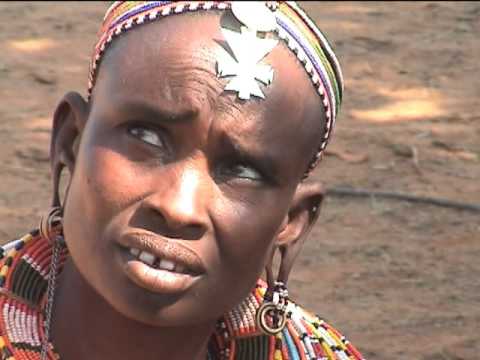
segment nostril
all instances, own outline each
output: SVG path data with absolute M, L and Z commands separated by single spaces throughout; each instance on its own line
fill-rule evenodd
M 166 216 L 160 211 L 158 207 L 146 206 L 144 205 L 136 210 L 129 223 L 129 226 L 144 229 L 162 236 L 174 239 L 195 240 L 201 239 L 207 231 L 208 227 L 205 220 L 203 220 L 201 214 L 197 214 L 196 216 L 181 217 L 177 216 Z

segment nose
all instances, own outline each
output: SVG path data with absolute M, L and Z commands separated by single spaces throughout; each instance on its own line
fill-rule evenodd
M 208 180 L 202 170 L 191 166 L 178 166 L 167 171 L 162 172 L 161 178 L 155 180 L 155 191 L 145 200 L 145 204 L 151 214 L 153 212 L 155 231 L 165 236 L 173 238 L 179 238 L 187 240 L 197 240 L 201 238 L 208 229 L 208 212 L 207 205 L 209 202 Z

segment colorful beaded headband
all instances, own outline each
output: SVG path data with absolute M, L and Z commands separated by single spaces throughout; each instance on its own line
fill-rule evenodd
M 197 11 L 230 9 L 242 25 L 241 33 L 222 28 L 222 32 L 232 50 L 233 56 L 226 52 L 217 61 L 217 76 L 231 78 L 224 91 L 236 91 L 239 98 L 246 100 L 252 95 L 260 98 L 264 97 L 257 80 L 268 86 L 272 82 L 274 69 L 267 65 L 259 63 L 275 46 L 278 41 L 261 37 L 257 37 L 257 33 L 275 32 L 278 36 L 296 56 L 301 63 L 322 100 L 326 116 L 325 132 L 316 155 L 305 174 L 308 175 L 318 163 L 326 146 L 329 142 L 342 99 L 343 89 L 343 78 L 339 63 L 328 41 L 314 23 L 294 1 L 279 2 L 273 1 L 264 2 L 208 1 L 117 1 L 112 4 L 106 13 L 90 66 L 88 93 L 89 98 L 95 83 L 96 73 L 105 50 L 115 37 L 136 26 L 171 15 Z M 252 51 L 240 51 L 246 47 Z

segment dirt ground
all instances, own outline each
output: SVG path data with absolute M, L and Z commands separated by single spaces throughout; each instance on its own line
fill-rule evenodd
M 480 3 L 417 2 L 401 3 L 339 2 L 311 3 L 304 5 L 334 43 L 344 68 L 346 83 L 345 101 L 330 151 L 314 175 L 328 186 L 350 186 L 377 190 L 405 192 L 480 204 L 480 116 L 478 112 L 480 92 Z M 364 199 L 329 197 L 323 207 L 321 219 L 296 266 L 290 285 L 294 297 L 341 329 L 369 359 L 479 360 L 480 354 L 480 214 L 443 208 L 375 198 Z M 105 3 L 29 3 L 1 2 L 0 7 L 0 239 L 11 239 L 35 226 L 50 200 L 50 181 L 48 161 L 49 129 L 54 105 L 67 90 L 75 89 L 85 94 L 88 62 Z

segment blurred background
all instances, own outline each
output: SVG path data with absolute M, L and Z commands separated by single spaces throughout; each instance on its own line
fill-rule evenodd
M 468 203 L 480 203 L 480 30 L 480 3 L 476 2 L 308 2 L 303 5 L 334 44 L 344 69 L 346 94 L 333 142 L 314 176 L 324 182 L 326 188 L 349 187 L 433 197 Z M 327 196 L 320 219 L 294 270 L 289 287 L 294 298 L 335 325 L 370 359 L 477 360 L 480 356 L 480 213 L 370 196 L 364 198 Z M 51 117 L 57 101 L 68 89 L 86 93 L 88 61 L 107 2 L 0 2 L 0 237 L 5 243 L 36 226 L 40 217 L 49 208 L 51 191 L 48 154 Z

